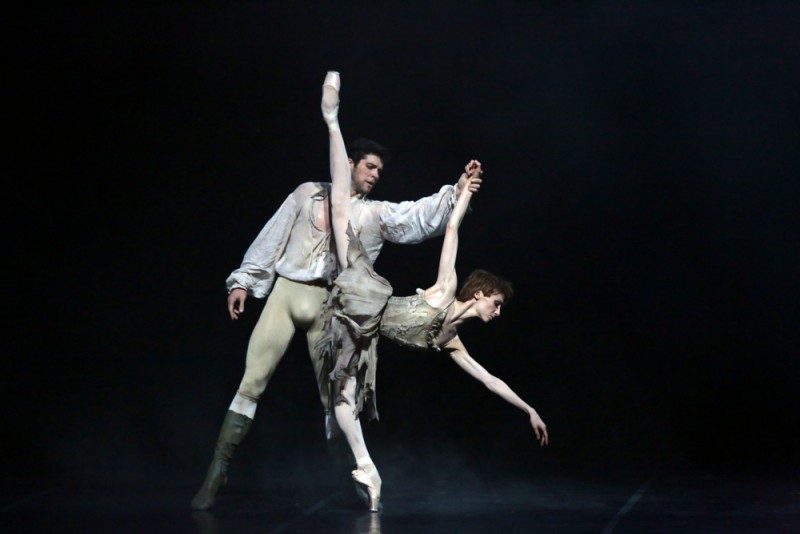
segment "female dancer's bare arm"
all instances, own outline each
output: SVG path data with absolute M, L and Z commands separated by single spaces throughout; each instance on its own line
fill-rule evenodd
M 481 382 L 490 390 L 511 404 L 519 408 L 528 414 L 532 426 L 538 441 L 543 446 L 548 444 L 548 435 L 546 426 L 536 411 L 524 401 L 502 380 L 492 375 L 474 359 L 470 356 L 460 339 L 456 337 L 445 345 L 452 359 L 466 372 Z
M 346 149 L 338 120 L 340 80 L 339 73 L 332 71 L 327 73 L 322 89 L 322 98 L 321 107 L 324 119 L 329 129 L 330 168 L 332 184 L 330 201 L 331 207 L 333 233 L 336 246 L 337 258 L 342 269 L 347 268 L 347 252 L 349 240 L 347 229 L 350 218 L 350 207 L 351 177 Z
M 443 241 L 436 283 L 425 291 L 425 299 L 431 306 L 438 307 L 446 306 L 456 294 L 457 278 L 455 267 L 458 247 L 458 234 L 460 225 L 467 210 L 472 194 L 471 182 L 481 180 L 482 171 L 480 162 L 472 159 L 465 168 L 465 172 L 462 177 L 466 176 L 468 182 L 459 195 L 447 224 Z

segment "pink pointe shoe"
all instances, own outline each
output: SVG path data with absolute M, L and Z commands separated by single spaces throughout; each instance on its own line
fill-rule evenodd
M 357 483 L 365 490 L 369 497 L 369 508 L 370 512 L 377 512 L 381 510 L 380 495 L 382 481 L 374 464 L 370 461 L 369 463 L 359 464 L 356 469 L 352 471 L 352 478 Z
M 338 123 L 339 92 L 341 83 L 339 73 L 335 71 L 329 71 L 326 75 L 322 88 L 322 96 L 321 107 L 324 120 L 328 125 L 332 125 Z

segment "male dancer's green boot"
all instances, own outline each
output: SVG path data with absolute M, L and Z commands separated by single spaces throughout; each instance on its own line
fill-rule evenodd
M 204 482 L 190 503 L 193 510 L 206 510 L 212 507 L 219 488 L 227 482 L 227 471 L 229 463 L 237 446 L 242 442 L 248 431 L 253 420 L 246 416 L 229 410 L 225 417 L 217 440 L 213 458 L 208 470 Z

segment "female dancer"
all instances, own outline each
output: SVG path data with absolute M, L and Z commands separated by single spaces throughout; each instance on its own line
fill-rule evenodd
M 458 243 L 458 230 L 472 195 L 470 186 L 461 192 L 448 222 L 443 242 L 437 279 L 434 285 L 410 297 L 391 297 L 392 287 L 386 280 L 375 273 L 350 223 L 350 170 L 344 142 L 338 121 L 340 79 L 338 72 L 329 72 L 324 81 L 321 108 L 330 136 L 331 196 L 331 219 L 339 264 L 342 271 L 336 280 L 327 312 L 331 321 L 330 334 L 325 341 L 333 369 L 330 374 L 334 389 L 332 396 L 336 419 L 346 436 L 358 465 L 352 473 L 353 479 L 368 493 L 370 511 L 379 511 L 381 479 L 366 447 L 358 417 L 365 407 L 370 418 L 377 418 L 374 393 L 377 336 L 382 335 L 404 346 L 422 349 L 444 350 L 461 368 L 484 384 L 488 389 L 527 414 L 540 446 L 548 443 L 547 427 L 535 410 L 525 402 L 504 382 L 491 374 L 472 358 L 457 335 L 457 330 L 465 320 L 475 318 L 487 322 L 500 315 L 501 306 L 513 295 L 510 283 L 485 271 L 475 271 L 469 276 L 456 297 L 457 279 L 455 265 Z M 472 159 L 466 167 L 465 173 L 470 182 L 482 174 L 480 162 Z

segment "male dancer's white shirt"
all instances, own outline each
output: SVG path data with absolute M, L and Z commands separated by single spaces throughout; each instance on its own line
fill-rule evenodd
M 271 291 L 276 275 L 298 282 L 322 282 L 330 284 L 338 273 L 331 237 L 329 201 L 330 183 L 306 182 L 297 187 L 265 225 L 246 252 L 240 267 L 232 272 L 226 281 L 226 289 L 243 288 L 254 297 L 263 298 Z M 455 201 L 455 186 L 446 184 L 435 194 L 419 200 L 397 203 L 370 200 L 359 195 L 351 198 L 351 219 L 354 231 L 360 238 L 366 252 L 372 262 L 376 260 L 385 241 L 406 244 L 412 244 L 443 234 Z

